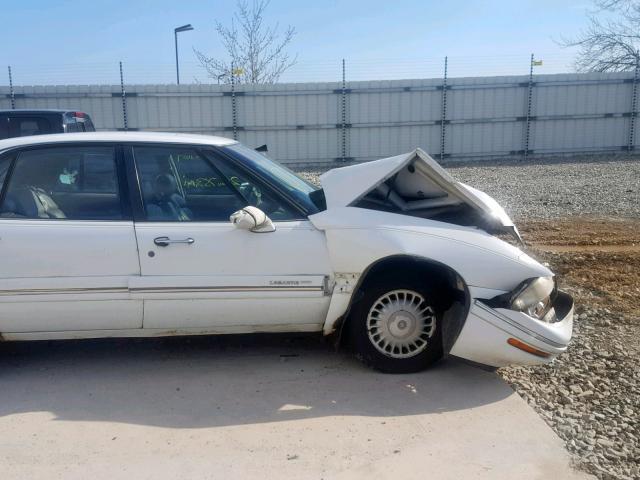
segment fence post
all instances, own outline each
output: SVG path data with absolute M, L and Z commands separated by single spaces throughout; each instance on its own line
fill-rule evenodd
M 445 154 L 446 126 L 447 93 L 448 85 L 447 87 L 448 64 L 448 58 L 449 57 L 445 56 L 444 61 L 444 70 L 442 90 L 442 94 L 441 117 L 440 121 L 441 123 L 441 133 L 440 156 L 440 161 L 442 162 L 444 158 Z
M 527 104 L 527 108 L 525 120 L 525 126 L 523 148 L 523 160 L 527 160 L 529 152 L 531 119 L 532 99 L 533 85 L 534 87 L 533 78 L 534 56 L 532 52 L 530 59 L 530 67 L 528 83 Z
M 235 67 L 232 61 L 231 68 L 231 89 L 232 111 L 232 117 L 233 139 L 237 141 L 237 108 L 235 90 Z
M 346 119 L 347 115 L 346 110 L 346 97 L 347 93 L 346 86 L 346 70 L 345 59 L 342 59 L 342 76 L 341 99 L 341 161 L 346 163 L 347 159 L 347 135 L 346 128 L 347 130 Z
M 8 66 L 8 74 L 10 91 L 10 95 L 11 109 L 15 109 L 15 95 L 13 86 L 12 75 L 12 71 L 11 66 Z
M 124 82 L 122 61 L 120 61 L 119 64 L 120 79 L 122 104 L 123 118 L 124 130 L 127 131 L 128 129 L 127 113 L 126 96 L 126 92 Z
M 639 62 L 640 58 L 636 57 L 636 63 L 632 87 L 632 97 L 630 117 L 630 124 L 628 138 L 627 151 L 632 152 L 635 148 L 635 124 L 637 113 L 637 94 L 639 75 Z

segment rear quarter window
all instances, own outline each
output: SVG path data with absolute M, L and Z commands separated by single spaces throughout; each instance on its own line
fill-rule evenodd
M 94 132 L 95 128 L 90 117 L 86 113 L 82 112 L 67 112 L 63 118 L 65 128 L 65 132 L 69 133 L 76 132 Z
M 95 131 L 95 127 L 90 117 L 87 115 L 84 120 L 83 125 L 83 131 L 89 132 L 93 132 Z

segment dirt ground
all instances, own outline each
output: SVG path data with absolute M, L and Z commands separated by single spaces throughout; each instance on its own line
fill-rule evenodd
M 530 221 L 523 224 L 520 231 L 534 256 L 552 265 L 554 271 L 559 275 L 561 287 L 563 283 L 576 287 L 576 304 L 585 303 L 625 314 L 631 322 L 640 327 L 640 305 L 637 300 L 640 296 L 640 219 L 602 218 L 570 218 L 559 221 Z

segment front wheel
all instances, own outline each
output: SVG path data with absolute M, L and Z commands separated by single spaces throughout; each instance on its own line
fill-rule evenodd
M 350 336 L 357 353 L 367 364 L 380 371 L 387 373 L 410 373 L 422 370 L 442 357 L 442 348 L 441 331 L 442 314 L 437 304 L 435 292 L 429 288 L 416 282 L 407 281 L 400 283 L 372 286 L 364 291 L 364 297 L 356 304 L 349 322 Z

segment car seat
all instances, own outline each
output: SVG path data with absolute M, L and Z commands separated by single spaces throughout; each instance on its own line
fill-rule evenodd
M 157 176 L 154 182 L 153 191 L 153 196 L 149 201 L 146 208 L 148 220 L 157 221 L 188 221 L 193 218 L 193 214 L 186 206 L 186 200 L 178 191 L 176 179 L 172 174 L 164 173 Z
M 66 216 L 53 199 L 41 188 L 33 186 L 25 186 L 8 192 L 6 196 L 2 213 L 3 217 L 47 218 L 56 219 L 64 219 Z

